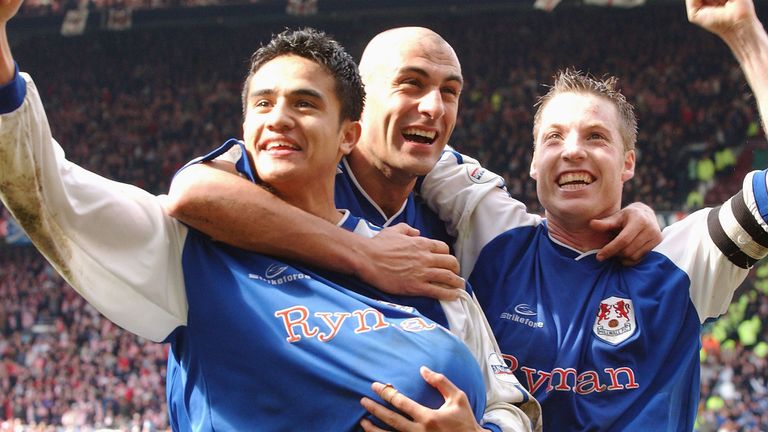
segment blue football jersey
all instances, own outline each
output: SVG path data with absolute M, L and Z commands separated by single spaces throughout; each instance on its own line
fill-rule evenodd
M 551 238 L 544 218 L 527 212 L 524 205 L 508 196 L 500 177 L 481 168 L 476 161 L 454 152 L 447 152 L 423 183 L 422 196 L 449 224 L 449 231 L 457 236 L 455 247 L 464 275 L 468 277 L 492 327 L 503 354 L 516 376 L 541 403 L 546 431 L 685 431 L 693 428 L 699 396 L 699 356 L 701 323 L 725 312 L 735 290 L 746 276 L 748 267 L 768 253 L 768 227 L 762 215 L 768 214 L 768 197 L 765 172 L 750 173 L 745 179 L 742 191 L 718 208 L 701 210 L 664 229 L 662 241 L 638 266 L 624 267 L 616 260 L 596 261 L 596 251 L 580 252 Z
M 300 424 L 312 430 L 345 431 L 358 430 L 359 421 L 368 414 L 358 401 L 363 395 L 378 400 L 369 387 L 373 381 L 392 383 L 398 390 L 426 406 L 436 408 L 443 404 L 443 397 L 422 379 L 417 371 L 422 364 L 443 373 L 466 392 L 478 422 L 485 408 L 485 388 L 480 370 L 471 353 L 456 337 L 412 308 L 375 300 L 339 285 L 309 269 L 213 242 L 191 230 L 186 242 L 183 260 L 189 310 L 187 325 L 177 329 L 169 339 L 173 347 L 169 362 L 167 391 L 174 430 L 268 430 L 272 431 L 293 430 Z
M 689 297 L 690 277 L 662 253 L 652 251 L 638 266 L 624 267 L 616 259 L 598 263 L 594 253 L 584 255 L 550 239 L 545 224 L 514 229 L 501 234 L 483 249 L 470 278 L 506 359 L 519 379 L 542 405 L 545 429 L 561 431 L 692 431 L 699 395 L 699 317 Z
M 381 227 L 391 226 L 400 223 L 405 223 L 419 230 L 421 236 L 446 242 L 449 246 L 453 244 L 453 238 L 446 233 L 445 225 L 432 210 L 428 208 L 421 198 L 412 192 L 398 213 L 388 218 L 363 190 L 350 168 L 345 157 L 339 165 L 335 181 L 335 201 L 338 208 L 347 209 L 353 214 Z M 388 300 L 417 308 L 420 312 L 444 326 L 448 326 L 446 317 L 440 302 L 431 298 L 415 296 L 400 296 L 384 294 Z

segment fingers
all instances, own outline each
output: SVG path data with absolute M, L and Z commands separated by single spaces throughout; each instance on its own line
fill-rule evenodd
M 590 228 L 605 232 L 618 231 L 617 235 L 607 244 L 599 250 L 596 258 L 601 261 L 616 256 L 622 259 L 622 262 L 629 264 L 638 262 L 657 245 L 661 242 L 661 233 L 656 216 L 651 208 L 641 203 L 633 203 L 613 215 L 602 219 L 590 221 Z
M 597 258 L 600 261 L 610 258 L 618 254 L 630 244 L 637 234 L 633 225 L 627 225 L 623 230 L 619 231 L 624 223 L 624 218 L 622 213 L 617 213 L 606 218 L 590 221 L 590 227 L 596 231 L 607 232 L 618 232 L 618 234 L 607 244 L 598 251 Z
M 372 383 L 372 388 L 383 400 L 389 404 L 394 406 L 393 400 L 400 392 L 396 389 L 390 384 Z
M 434 248 L 440 248 L 438 253 L 433 250 L 429 265 L 434 268 L 447 270 L 457 275 L 460 269 L 458 261 L 455 257 L 449 254 L 448 246 L 441 242 L 437 242 L 442 244 L 442 246 L 436 244 Z M 443 281 L 441 282 L 450 284 L 450 281 Z M 442 252 L 442 247 L 445 246 L 445 252 Z
M 392 386 L 379 383 L 372 384 L 372 389 L 382 400 L 387 402 L 399 412 L 393 410 L 366 398 L 361 399 L 361 403 L 371 414 L 384 423 L 399 431 L 449 431 L 447 432 L 481 430 L 476 420 L 471 406 L 465 393 L 451 382 L 445 375 L 433 372 L 428 367 L 421 367 L 420 372 L 422 378 L 442 395 L 445 400 L 439 409 L 431 409 L 412 400 L 399 392 Z M 362 420 L 361 425 L 365 431 L 380 431 L 368 420 Z
M 439 391 L 446 401 L 452 400 L 462 396 L 465 393 L 457 387 L 443 374 L 432 371 L 427 366 L 422 366 L 420 369 L 420 373 L 422 377 L 426 382 Z
M 625 258 L 627 250 L 632 248 L 632 242 L 637 238 L 637 232 L 624 230 L 612 240 L 598 251 L 597 258 L 600 261 L 619 255 Z
M 444 242 L 436 240 L 426 239 L 431 243 L 429 250 L 433 253 L 437 254 L 448 255 L 450 254 L 450 249 L 448 245 Z
M 589 222 L 591 228 L 598 231 L 605 232 L 613 231 L 617 231 L 624 225 L 625 221 L 624 214 L 620 211 L 607 217 L 600 219 L 594 219 Z
M 394 231 L 401 234 L 413 237 L 419 236 L 421 231 L 404 223 L 400 223 L 393 226 L 385 228 L 383 231 L 389 230 Z
M 360 423 L 361 426 L 365 432 L 385 432 L 385 429 L 382 429 L 376 426 L 370 421 L 367 419 L 362 419 Z
M 426 283 L 422 286 L 423 294 L 421 295 L 441 300 L 455 300 L 459 295 L 459 290 L 465 289 L 465 280 L 457 274 L 459 270 L 458 265 L 458 261 L 450 255 L 434 257 L 436 261 L 432 268 L 427 269 L 425 273 Z
M 399 431 L 403 431 L 412 429 L 413 425 L 411 418 L 415 418 L 424 410 L 428 410 L 428 408 L 422 406 L 401 393 L 396 388 L 390 384 L 385 384 L 374 382 L 371 387 L 372 389 L 380 398 L 391 406 L 397 409 L 400 413 L 392 410 L 368 398 L 361 398 L 361 404 L 366 410 L 378 419 L 389 426 Z M 364 419 L 361 424 L 365 430 L 377 431 L 376 426 L 369 421 Z M 366 429 L 366 423 L 370 428 Z M 408 418 L 404 415 L 411 416 Z
M 759 25 L 755 12 L 753 0 L 686 0 L 686 8 L 688 19 L 691 23 L 698 25 L 709 31 L 724 37 L 735 31 L 740 27 L 745 25 L 750 26 Z
M 450 248 L 446 243 L 417 236 L 418 231 L 405 224 L 399 224 L 382 231 L 370 241 L 370 245 L 363 254 L 370 259 L 360 260 L 364 263 L 356 272 L 362 279 L 389 294 L 426 296 L 442 300 L 452 300 L 458 297 L 459 293 L 454 291 L 464 288 L 464 281 L 459 275 L 459 264 L 457 259 L 450 254 Z
M 650 239 L 645 243 L 640 244 L 638 241 L 633 242 L 633 244 L 637 244 L 638 249 L 634 250 L 626 249 L 622 252 L 621 263 L 626 266 L 633 266 L 639 263 L 652 249 L 658 245 L 658 242 L 652 239 Z

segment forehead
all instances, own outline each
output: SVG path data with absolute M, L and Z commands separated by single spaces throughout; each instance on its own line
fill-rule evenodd
M 265 63 L 255 72 L 250 81 L 250 92 L 259 91 L 265 89 L 276 91 L 286 89 L 295 89 L 300 88 L 311 89 L 328 97 L 335 97 L 335 81 L 330 72 L 323 66 L 313 61 L 300 56 L 292 55 L 284 55 L 275 58 Z
M 456 80 L 461 81 L 461 67 L 453 49 L 445 41 L 428 36 L 420 38 L 409 37 L 399 41 L 393 40 L 381 54 L 379 64 L 385 66 L 378 69 L 391 77 L 398 74 L 415 71 L 425 72 L 431 77 L 441 80 Z
M 559 94 L 550 99 L 543 108 L 541 118 L 541 129 L 554 125 L 587 127 L 592 126 L 600 126 L 612 132 L 618 133 L 620 125 L 618 108 L 609 99 L 589 93 L 577 93 L 570 92 Z

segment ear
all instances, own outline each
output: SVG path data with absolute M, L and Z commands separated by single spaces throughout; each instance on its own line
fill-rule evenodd
M 532 179 L 537 180 L 537 152 L 534 146 L 534 152 L 532 158 L 529 174 Z
M 361 135 L 361 125 L 359 121 L 353 121 L 345 120 L 342 124 L 340 132 L 341 133 L 339 151 L 343 155 L 348 155 L 357 144 Z
M 622 183 L 627 181 L 634 177 L 635 165 L 636 159 L 636 155 L 634 149 L 629 151 L 625 152 L 624 159 L 624 165 L 623 170 L 621 176 Z

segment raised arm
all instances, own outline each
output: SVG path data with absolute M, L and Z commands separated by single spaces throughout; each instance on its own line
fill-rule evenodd
M 729 47 L 740 65 L 755 96 L 761 116 L 764 131 L 768 131 L 768 36 L 755 11 L 753 0 L 686 0 L 687 13 L 689 21 L 719 36 Z
M 8 83 L 13 79 L 15 72 L 15 66 L 8 40 L 6 27 L 9 20 L 16 15 L 23 0 L 0 0 L 0 83 Z
M 742 184 L 742 189 L 720 206 L 700 210 L 664 229 L 664 240 L 658 249 L 675 262 L 678 267 L 685 270 L 691 281 L 690 297 L 702 322 L 726 312 L 734 291 L 747 275 L 749 270 L 754 264 L 768 255 L 768 222 L 764 216 L 768 203 L 767 170 L 748 173 Z M 687 0 L 686 5 L 689 20 L 720 37 L 727 43 L 739 63 L 756 97 L 764 126 L 768 95 L 768 36 L 756 16 L 752 0 L 707 1 Z
M 175 327 L 185 323 L 187 306 L 180 264 L 180 258 L 185 230 L 164 212 L 159 198 L 132 186 L 108 180 L 67 161 L 63 150 L 52 137 L 40 97 L 34 82 L 27 74 L 16 73 L 8 42 L 5 23 L 18 11 L 20 0 L 0 1 L 0 129 L 0 199 L 42 254 L 79 294 L 117 325 L 146 338 L 161 342 Z
M 383 230 L 380 234 L 370 239 L 349 232 L 325 220 L 305 212 L 286 203 L 271 193 L 245 179 L 233 174 L 233 165 L 225 162 L 214 162 L 215 166 L 200 163 L 184 169 L 174 179 L 170 188 L 168 211 L 170 215 L 220 241 L 245 249 L 299 261 L 343 273 L 352 274 L 388 293 L 427 296 L 445 300 L 457 298 L 456 288 L 463 288 L 463 281 L 458 275 L 458 264 L 445 243 L 417 236 L 418 231 L 403 224 Z

